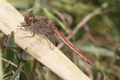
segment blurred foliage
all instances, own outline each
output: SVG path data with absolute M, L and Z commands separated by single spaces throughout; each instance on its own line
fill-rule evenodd
M 65 46 L 61 47 L 63 52 L 82 70 L 93 80 L 120 80 L 120 75 L 119 77 L 120 71 L 120 20 L 120 0 L 69 0 L 8 0 L 10 3 L 24 15 L 30 10 L 32 9 L 35 15 L 39 17 L 40 16 L 46 16 L 58 27 L 61 32 L 62 33 L 67 36 L 72 36 L 70 37 L 66 37 L 71 40 L 71 41 L 77 48 L 85 53 L 86 53 L 87 57 L 93 61 L 94 65 L 90 67 L 85 63 L 78 57 L 76 55 L 72 55 L 72 51 L 67 47 Z M 0 34 L 0 46 L 1 44 L 0 60 L 4 61 L 3 65 L 0 65 L 0 76 L 4 72 L 3 76 L 4 80 L 62 80 L 47 68 L 35 60 L 23 60 L 22 55 L 22 54 L 26 52 L 20 48 L 16 45 L 14 43 L 14 33 L 12 33 L 7 39 L 5 36 L 1 31 Z M 3 66 L 3 71 L 1 69 Z M 1 58 L 1 54 L 2 52 L 2 56 Z

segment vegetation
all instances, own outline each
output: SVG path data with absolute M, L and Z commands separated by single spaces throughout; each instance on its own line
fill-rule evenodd
M 89 66 L 76 55 L 66 46 L 60 42 L 58 42 L 56 46 L 60 49 L 61 49 L 64 54 L 68 57 L 87 75 L 93 80 L 120 80 L 120 75 L 119 77 L 120 71 L 120 26 L 119 22 L 120 18 L 120 1 L 118 0 L 65 0 L 14 0 L 9 0 L 10 2 L 21 14 L 25 15 L 28 11 L 32 9 L 34 14 L 38 17 L 41 16 L 45 16 L 49 18 L 59 29 L 61 33 L 65 35 L 67 39 L 69 39 L 75 46 L 77 48 L 83 52 L 89 59 L 93 61 L 94 65 L 93 66 Z M 25 51 L 20 48 L 16 45 L 14 43 L 14 34 L 12 33 L 9 37 L 4 35 L 1 31 L 0 34 L 0 40 L 1 50 L 0 55 L 2 55 L 2 57 L 0 57 L 0 74 L 4 73 L 4 79 L 7 80 L 60 80 L 62 79 L 53 73 L 48 69 L 40 63 L 33 59 L 34 60 L 29 60 L 25 57 L 23 58 Z

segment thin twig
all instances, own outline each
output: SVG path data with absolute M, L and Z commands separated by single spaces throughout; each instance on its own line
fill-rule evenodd
M 1 57 L 0 58 L 0 59 L 8 63 L 17 68 L 18 66 L 14 63 L 8 60 Z

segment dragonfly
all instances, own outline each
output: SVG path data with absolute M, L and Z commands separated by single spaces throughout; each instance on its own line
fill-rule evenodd
M 77 49 L 75 48 L 73 44 L 64 37 L 60 32 L 56 26 L 55 28 L 55 26 L 47 17 L 43 16 L 42 16 L 38 18 L 31 12 L 33 11 L 30 11 L 25 17 L 24 15 L 24 19 L 25 25 L 22 25 L 22 27 L 26 28 L 24 29 L 32 32 L 32 36 L 24 36 L 27 37 L 33 37 L 36 35 L 34 34 L 39 35 L 43 35 L 49 39 L 49 40 L 54 42 L 53 39 L 54 37 L 58 37 L 59 38 L 71 49 L 78 55 L 86 62 L 91 65 L 93 65 L 93 64 L 87 57 L 82 54 L 82 52 L 81 52 Z

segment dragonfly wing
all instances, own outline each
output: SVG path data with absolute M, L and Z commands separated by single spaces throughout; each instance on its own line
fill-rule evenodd
M 34 58 L 29 54 L 24 51 L 22 55 L 22 59 L 25 60 L 33 60 Z
M 56 43 L 56 36 L 55 38 L 54 34 L 49 34 L 45 36 L 49 39 L 48 44 L 52 50 L 53 48 L 54 50 Z

